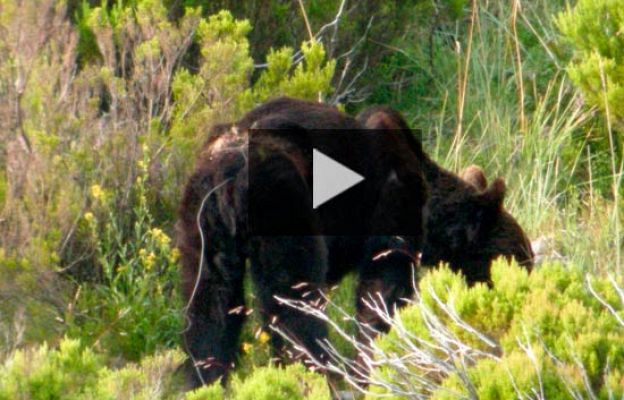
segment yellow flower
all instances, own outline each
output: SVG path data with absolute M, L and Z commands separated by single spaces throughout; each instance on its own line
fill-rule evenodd
M 144 143 L 141 147 L 142 149 L 143 159 L 137 160 L 137 166 L 140 172 L 146 173 L 148 169 L 149 165 L 149 147 L 148 145 Z
M 93 213 L 90 212 L 86 212 L 83 217 L 85 221 L 89 224 L 92 224 L 94 221 L 94 217 Z
M 171 240 L 168 235 L 163 232 L 160 228 L 152 228 L 150 231 L 151 236 L 155 239 L 158 244 L 163 247 L 169 245 L 169 244 Z
M 247 342 L 243 342 L 242 347 L 244 353 L 249 353 L 251 350 L 253 346 L 249 343 Z
M 156 259 L 156 255 L 152 252 L 150 252 L 144 260 L 144 265 L 147 271 L 150 271 L 153 267 L 155 264 Z
M 180 252 L 177 248 L 173 248 L 170 255 L 170 260 L 172 263 L 176 263 L 179 260 L 180 256 Z
M 270 336 L 267 332 L 263 331 L 262 332 L 259 336 L 259 342 L 264 345 L 265 344 L 270 340 Z
M 96 200 L 100 200 L 104 199 L 105 194 L 101 186 L 96 184 L 95 184 L 91 186 L 91 196 Z

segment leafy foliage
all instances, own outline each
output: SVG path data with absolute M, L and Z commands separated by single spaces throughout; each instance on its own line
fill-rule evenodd
M 232 383 L 226 397 L 224 390 L 217 384 L 199 389 L 187 395 L 187 400 L 220 400 L 226 398 L 237 400 L 293 400 L 306 399 L 319 400 L 330 398 L 328 385 L 323 376 L 309 371 L 301 364 L 294 364 L 284 368 L 270 366 L 257 369 L 244 379 L 237 377 Z
M 336 60 L 336 72 L 331 81 L 336 90 L 331 98 L 332 102 L 361 102 L 372 88 L 388 88 L 379 68 L 380 62 L 385 55 L 393 52 L 388 45 L 417 27 L 423 21 L 432 20 L 434 14 L 446 18 L 447 14 L 456 12 L 460 15 L 467 0 L 437 0 L 433 2 L 424 2 L 420 0 L 392 1 L 362 0 L 355 2 L 340 0 L 305 0 L 304 5 L 311 32 L 326 51 L 328 58 Z M 254 34 L 249 37 L 251 54 L 254 60 L 263 62 L 271 52 L 286 47 L 296 49 L 303 42 L 311 39 L 298 1 L 274 0 L 258 2 L 223 0 L 217 1 L 195 0 L 171 1 L 173 17 L 182 15 L 184 7 L 202 7 L 202 12 L 207 15 L 214 14 L 223 9 L 228 9 L 236 18 L 248 18 L 254 26 Z M 419 17 L 425 8 L 428 13 L 421 21 Z
M 616 0 L 585 1 L 581 0 L 572 8 L 558 14 L 555 20 L 562 35 L 562 42 L 573 52 L 567 66 L 567 72 L 574 85 L 579 88 L 587 105 L 600 110 L 602 117 L 597 119 L 596 127 L 587 133 L 589 146 L 596 157 L 592 164 L 600 175 L 611 175 L 612 179 L 606 180 L 606 184 L 598 185 L 605 192 L 607 187 L 611 195 L 617 197 L 622 193 L 621 182 L 622 166 L 621 162 L 624 155 L 624 147 L 622 147 L 621 132 L 624 125 L 624 114 L 620 105 L 624 99 L 624 43 L 621 33 L 624 28 L 624 15 L 621 10 L 624 4 Z
M 620 106 L 624 100 L 624 39 L 621 34 L 624 27 L 624 15 L 622 11 L 624 4 L 621 0 L 601 0 L 597 1 L 579 0 L 575 6 L 557 15 L 557 24 L 563 35 L 566 43 L 572 47 L 574 53 L 573 58 L 568 67 L 568 72 L 573 82 L 582 90 L 585 100 L 592 106 L 598 107 L 604 111 L 608 108 L 612 117 L 621 124 L 624 120 L 624 112 Z
M 0 365 L 0 399 L 117 399 L 122 398 L 145 399 L 154 399 L 177 398 L 179 387 L 174 371 L 180 363 L 183 357 L 179 352 L 171 351 L 144 358 L 139 365 L 130 364 L 123 368 L 115 370 L 107 367 L 101 357 L 97 356 L 91 349 L 85 348 L 77 340 L 63 339 L 57 349 L 52 348 L 45 344 L 35 348 L 16 351 Z
M 98 358 L 90 351 L 82 351 L 77 341 L 66 340 L 61 345 L 59 351 L 51 350 L 46 344 L 35 350 L 22 350 L 18 351 L 0 367 L 0 398 L 5 399 L 23 398 L 42 399 L 59 399 L 65 396 L 76 398 L 86 398 L 88 392 L 95 384 L 97 373 L 100 366 Z
M 93 185 L 91 189 L 93 212 L 87 212 L 83 217 L 81 233 L 92 241 L 95 251 L 95 260 L 102 270 L 93 272 L 102 275 L 94 282 L 85 282 L 78 286 L 71 311 L 66 314 L 67 333 L 98 349 L 108 349 L 108 353 L 113 356 L 122 355 L 125 359 L 138 361 L 142 355 L 152 353 L 160 346 L 172 347 L 178 342 L 179 332 L 183 329 L 181 303 L 178 293 L 178 250 L 172 247 L 171 239 L 162 229 L 154 226 L 154 219 L 147 206 L 146 191 L 147 166 L 150 160 L 144 151 L 145 158 L 139 162 L 139 175 L 133 188 L 134 206 L 131 216 L 119 215 L 107 192 L 98 185 Z M 124 226 L 129 223 L 134 226 Z
M 301 365 L 292 365 L 285 368 L 269 367 L 256 369 L 247 379 L 236 378 L 227 392 L 218 383 L 184 394 L 181 389 L 181 379 L 175 373 L 183 359 L 183 355 L 176 351 L 163 352 L 145 358 L 138 364 L 129 364 L 119 369 L 111 369 L 89 348 L 84 348 L 78 340 L 63 339 L 58 348 L 52 348 L 45 344 L 35 348 L 16 351 L 0 365 L 0 399 L 91 399 L 96 400 L 129 398 L 136 399 L 161 399 L 218 400 L 229 398 L 240 400 L 253 399 L 267 400 L 314 399 L 329 399 L 328 387 L 323 376 L 308 371 Z
M 402 371 L 387 363 L 377 372 L 387 381 L 405 388 L 411 372 L 430 384 L 419 384 L 416 378 L 409 390 L 417 388 L 437 399 L 475 397 L 484 399 L 515 398 L 541 393 L 544 398 L 585 398 L 594 395 L 603 398 L 622 396 L 621 380 L 624 375 L 624 328 L 621 317 L 624 312 L 621 281 L 586 276 L 577 269 L 568 269 L 559 264 L 548 264 L 529 275 L 521 268 L 500 260 L 492 267 L 493 289 L 481 284 L 468 288 L 461 277 L 444 268 L 426 275 L 419 284 L 420 297 L 415 304 L 400 312 L 394 331 L 379 340 L 380 348 L 386 355 L 395 354 L 405 357 Z M 452 366 L 444 373 L 433 363 L 428 366 L 412 360 L 406 346 L 407 341 L 433 357 L 442 357 L 442 349 L 449 349 L 453 357 L 447 361 Z

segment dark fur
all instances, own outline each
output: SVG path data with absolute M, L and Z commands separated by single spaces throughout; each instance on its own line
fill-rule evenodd
M 235 358 L 244 312 L 236 312 L 244 307 L 243 280 L 246 259 L 251 261 L 251 275 L 264 319 L 289 335 L 322 362 L 326 357 L 318 342 L 328 335 L 324 324 L 293 309 L 280 305 L 274 295 L 319 304 L 319 290 L 338 281 L 347 273 L 354 270 L 359 273 L 357 312 L 360 320 L 379 330 L 387 330 L 386 324 L 367 310 L 361 298 L 379 292 L 389 307 L 412 295 L 412 268 L 417 262 L 424 234 L 422 211 L 427 198 L 427 190 L 418 155 L 410 150 L 412 136 L 380 138 L 359 148 L 342 144 L 324 144 L 334 148 L 318 150 L 329 152 L 383 187 L 381 192 L 362 193 L 355 188 L 332 200 L 341 214 L 355 215 L 360 224 L 383 224 L 390 229 L 408 223 L 415 227 L 416 235 L 407 237 L 311 236 L 251 236 L 247 230 L 248 172 L 255 174 L 248 178 L 264 183 L 254 200 L 261 203 L 265 212 L 258 216 L 260 224 L 283 225 L 291 228 L 306 227 L 320 233 L 342 215 L 322 215 L 315 219 L 311 212 L 311 161 L 309 155 L 301 150 L 310 138 L 305 133 L 312 129 L 356 129 L 361 127 L 356 120 L 327 105 L 282 98 L 264 104 L 250 112 L 236 124 L 215 126 L 199 157 L 196 168 L 185 189 L 179 212 L 178 239 L 182 257 L 183 294 L 189 305 L 186 314 L 188 326 L 184 333 L 187 350 L 197 368 L 189 366 L 194 386 L 226 376 Z M 249 140 L 268 157 L 253 171 L 248 171 L 246 159 L 253 156 L 244 145 Z M 272 334 L 271 342 L 278 356 L 284 358 L 285 343 L 279 335 Z M 202 232 L 204 236 L 203 266 L 200 271 Z M 250 134 L 252 128 L 263 129 L 262 134 Z M 196 223 L 200 215 L 201 231 Z
M 425 229 L 426 235 L 421 262 L 425 265 L 433 266 L 443 262 L 449 263 L 452 269 L 463 273 L 470 284 L 477 282 L 490 282 L 490 269 L 491 261 L 500 256 L 513 257 L 523 266 L 530 270 L 533 265 L 533 254 L 529 240 L 520 226 L 515 220 L 503 207 L 505 192 L 505 183 L 501 178 L 497 179 L 488 187 L 482 171 L 476 165 L 465 171 L 465 180 L 439 166 L 424 153 L 419 141 L 414 138 L 412 149 L 422 161 L 423 169 L 430 192 L 430 199 L 427 207 Z M 398 112 L 387 107 L 380 106 L 367 109 L 356 117 L 366 127 L 372 129 L 383 129 L 404 131 L 413 137 L 412 132 L 403 118 Z

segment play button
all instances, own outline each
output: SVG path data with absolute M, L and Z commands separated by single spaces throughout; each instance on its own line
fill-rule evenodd
M 394 166 L 401 161 L 400 153 L 409 151 L 397 145 L 404 137 L 404 131 L 393 132 L 372 130 L 344 129 L 329 130 L 292 128 L 283 129 L 255 129 L 249 134 L 248 158 L 239 157 L 238 148 L 224 155 L 229 161 L 230 157 L 241 163 L 232 168 L 220 170 L 219 180 L 233 176 L 245 183 L 244 172 L 237 172 L 247 164 L 247 194 L 237 197 L 237 191 L 220 190 L 206 201 L 206 206 L 218 210 L 219 220 L 204 222 L 221 224 L 225 227 L 236 226 L 236 206 L 246 210 L 247 223 L 243 234 L 251 236 L 414 236 L 421 235 L 422 224 L 414 222 L 422 216 L 421 186 L 416 185 L 414 191 L 406 188 L 412 181 L 401 180 Z
M 324 154 L 316 149 L 313 149 L 313 208 L 315 209 L 340 194 L 364 180 L 364 177 L 340 163 Z

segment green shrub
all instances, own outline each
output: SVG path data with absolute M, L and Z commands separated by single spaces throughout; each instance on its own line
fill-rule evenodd
M 88 348 L 83 348 L 77 340 L 63 339 L 56 350 L 45 344 L 33 349 L 18 350 L 0 364 L 0 399 L 46 400 L 57 399 L 111 400 L 120 399 L 156 399 L 179 398 L 179 386 L 174 374 L 182 359 L 180 352 L 171 351 L 145 358 L 140 365 L 130 364 L 123 368 L 115 370 L 109 368 L 103 363 L 103 359 Z
M 379 393 L 428 394 L 437 399 L 466 398 L 499 399 L 525 397 L 540 393 L 545 398 L 583 398 L 595 395 L 600 398 L 621 397 L 624 393 L 622 382 L 624 375 L 624 306 L 621 279 L 615 280 L 586 276 L 578 269 L 566 268 L 558 264 L 544 265 L 529 275 L 521 268 L 499 260 L 492 266 L 493 288 L 479 284 L 469 288 L 461 277 L 444 268 L 426 275 L 419 284 L 420 295 L 415 304 L 401 311 L 390 334 L 379 339 L 378 358 L 382 365 L 373 375 L 389 385 L 373 389 Z
M 594 155 L 592 162 L 596 175 L 611 177 L 595 184 L 600 191 L 618 197 L 617 191 L 622 192 L 621 182 L 622 168 L 621 162 L 624 151 L 621 132 L 624 127 L 624 111 L 621 105 L 624 100 L 624 38 L 621 34 L 624 30 L 624 0 L 599 0 L 595 1 L 579 0 L 574 7 L 556 15 L 556 23 L 562 35 L 563 41 L 573 52 L 567 67 L 568 75 L 577 88 L 579 88 L 587 105 L 599 109 L 602 113 L 602 118 L 597 118 L 595 127 L 586 133 L 590 150 Z
M 334 73 L 334 61 L 327 61 L 323 46 L 318 43 L 303 43 L 301 49 L 305 59 L 295 66 L 292 57 L 294 51 L 290 48 L 283 48 L 278 51 L 271 51 L 267 58 L 267 67 L 259 74 L 259 78 L 251 85 L 250 76 L 253 71 L 254 60 L 250 57 L 248 35 L 252 28 L 247 20 L 235 20 L 228 11 L 222 11 L 201 21 L 197 28 L 196 41 L 200 49 L 200 67 L 197 73 L 193 74 L 183 67 L 177 72 L 172 83 L 175 105 L 170 133 L 176 146 L 184 142 L 184 138 L 191 139 L 191 145 L 193 149 L 204 140 L 211 126 L 216 122 L 229 122 L 235 120 L 256 105 L 272 97 L 285 95 L 312 100 L 327 96 L 331 91 L 331 79 Z
M 227 389 L 216 383 L 185 394 L 182 387 L 182 376 L 176 373 L 184 358 L 181 352 L 171 350 L 146 357 L 138 364 L 131 363 L 116 369 L 107 366 L 103 358 L 90 348 L 82 346 L 79 341 L 64 338 L 56 349 L 45 344 L 34 348 L 15 351 L 0 363 L 0 400 L 75 399 L 93 400 L 140 399 L 150 400 L 155 399 L 220 400 L 227 398 L 238 400 L 264 400 L 329 399 L 329 389 L 324 376 L 306 370 L 304 366 L 298 364 L 285 367 L 269 367 L 257 368 L 246 378 L 235 377 Z
M 308 399 L 317 400 L 330 398 L 328 385 L 324 376 L 308 371 L 302 364 L 293 364 L 284 368 L 271 366 L 256 369 L 246 378 L 235 377 L 226 396 L 220 386 L 216 384 L 201 388 L 186 395 L 186 400 L 220 400 L 224 398 L 230 398 L 234 400 L 289 400 Z
M 225 391 L 223 387 L 218 382 L 212 383 L 212 385 L 200 388 L 188 393 L 185 397 L 185 400 L 221 400 L 225 398 Z
M 276 95 L 283 95 L 311 100 L 325 99 L 332 91 L 331 80 L 334 74 L 335 60 L 326 61 L 326 54 L 322 45 L 317 42 L 303 42 L 301 49 L 304 61 L 295 66 L 293 62 L 293 49 L 286 47 L 276 51 L 271 50 L 267 57 L 267 68 L 263 70 L 251 91 L 247 95 L 247 103 L 243 109 L 247 109 L 254 104 L 263 102 Z
M 184 355 L 180 351 L 171 350 L 143 358 L 139 364 L 129 364 L 119 369 L 102 368 L 99 373 L 94 398 L 99 399 L 108 399 L 112 400 L 121 399 L 145 400 L 158 399 L 180 399 L 183 395 L 182 381 L 183 377 L 178 375 L 176 371 L 184 359 Z
M 620 106 L 624 101 L 624 38 L 622 34 L 624 27 L 624 0 L 579 0 L 575 6 L 558 15 L 556 21 L 566 43 L 570 45 L 573 51 L 573 57 L 568 67 L 568 73 L 573 82 L 580 88 L 589 106 L 596 106 L 603 110 L 608 106 L 611 116 L 621 124 L 624 120 L 624 109 Z
M 234 393 L 234 398 L 238 400 L 288 400 L 309 399 L 314 400 L 329 399 L 329 388 L 326 380 L 324 376 L 308 371 L 302 364 L 294 364 L 284 368 L 278 367 L 268 367 L 260 368 L 244 379 L 235 379 L 231 386 Z
M 3 363 L 0 369 L 0 399 L 50 399 L 73 398 L 87 398 L 88 394 L 96 385 L 98 372 L 101 367 L 101 361 L 90 351 L 82 351 L 78 341 L 64 340 L 58 350 L 52 350 L 45 344 L 37 349 L 29 350 L 19 350 Z
M 440 15 L 449 12 L 460 12 L 467 0 L 437 0 L 433 2 L 425 2 L 418 0 L 391 1 L 361 0 L 353 4 L 341 0 L 305 0 L 304 5 L 312 34 L 323 44 L 329 58 L 337 60 L 336 73 L 331 82 L 339 88 L 332 98 L 332 102 L 359 102 L 365 99 L 371 87 L 387 87 L 390 82 L 382 80 L 385 76 L 378 74 L 379 62 L 384 55 L 395 51 L 387 44 L 394 44 L 394 40 L 401 37 L 421 24 L 421 20 L 415 21 L 422 9 L 430 11 L 422 20 L 431 19 L 434 8 Z M 228 9 L 237 19 L 246 18 L 254 23 L 253 35 L 249 37 L 251 55 L 255 61 L 264 63 L 266 57 L 273 50 L 284 48 L 297 48 L 304 40 L 310 40 L 309 33 L 298 1 L 280 0 L 269 0 L 261 2 L 226 0 L 216 2 L 203 0 L 170 1 L 172 16 L 182 15 L 184 6 L 191 7 L 201 6 L 204 15 L 214 14 L 223 9 Z M 254 75 L 254 79 L 258 77 L 260 69 Z M 340 15 L 341 5 L 345 5 Z

